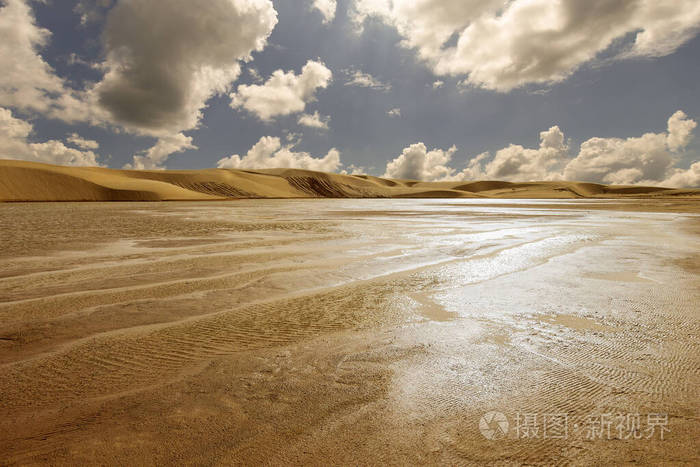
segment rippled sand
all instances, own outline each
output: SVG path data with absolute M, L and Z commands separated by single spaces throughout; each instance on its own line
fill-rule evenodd
M 401 200 L 246 200 L 222 203 L 0 204 L 0 463 L 203 464 L 467 464 L 668 463 L 696 465 L 700 460 L 700 341 L 700 218 L 693 203 L 577 201 Z M 601 414 L 626 414 L 628 427 L 601 439 L 588 439 L 588 421 Z M 649 414 L 667 415 L 663 441 L 658 431 L 647 440 Z M 496 437 L 491 416 L 479 426 L 487 412 L 501 412 L 509 425 Z M 553 415 L 566 416 L 566 436 L 553 437 Z M 524 417 L 529 416 L 531 437 L 523 439 Z

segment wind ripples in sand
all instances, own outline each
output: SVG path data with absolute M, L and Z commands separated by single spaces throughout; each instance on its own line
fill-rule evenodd
M 354 463 L 361 459 L 377 459 L 389 445 L 403 463 L 567 463 L 580 458 L 594 463 L 602 459 L 635 460 L 640 444 L 569 441 L 523 443 L 509 438 L 495 447 L 478 432 L 478 418 L 487 411 L 567 412 L 573 419 L 597 411 L 664 411 L 676 436 L 663 445 L 645 445 L 647 460 L 662 462 L 669 451 L 691 462 L 698 428 L 699 344 L 697 252 L 697 218 L 690 215 L 592 210 L 572 202 L 544 208 L 541 203 L 483 205 L 484 201 L 374 200 L 255 201 L 231 203 L 0 205 L 0 219 L 25 238 L 5 244 L 0 287 L 0 463 L 74 463 L 103 455 L 122 463 L 192 461 L 282 463 Z

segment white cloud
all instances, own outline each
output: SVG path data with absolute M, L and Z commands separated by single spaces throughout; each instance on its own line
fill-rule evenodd
M 312 128 L 328 130 L 329 126 L 330 117 L 326 116 L 321 116 L 317 110 L 312 114 L 301 114 L 298 120 L 298 124 Z
M 390 91 L 392 87 L 390 83 L 384 83 L 370 74 L 359 70 L 349 69 L 347 70 L 342 70 L 348 75 L 348 79 L 345 83 L 345 86 L 363 87 L 381 91 Z
M 82 149 L 88 149 L 95 150 L 99 148 L 99 142 L 92 140 L 88 140 L 81 137 L 76 133 L 71 133 L 66 140 L 66 141 Z
M 662 185 L 672 187 L 677 187 L 681 188 L 690 187 L 700 188 L 700 160 L 699 162 L 695 162 L 686 170 L 679 169 L 677 168 L 672 170 L 668 178 L 661 183 Z
M 444 81 L 440 80 L 436 80 L 432 85 L 433 89 L 437 89 L 443 87 L 445 83 Z
M 508 2 L 501 0 L 356 0 L 350 14 L 359 26 L 370 15 L 393 25 L 404 39 L 402 45 L 413 50 L 439 75 L 467 76 L 466 84 L 499 91 L 507 91 L 531 83 L 548 83 L 562 81 L 578 68 L 623 39 L 632 37 L 632 44 L 616 57 L 656 57 L 670 54 L 697 34 L 700 23 L 700 3 L 695 0 L 676 0 L 672 2 L 661 2 L 657 0 L 620 1 L 602 0 L 512 0 Z
M 298 145 L 301 141 L 303 134 L 301 133 L 296 132 L 292 132 L 288 130 L 283 130 L 285 140 L 288 144 L 289 145 L 294 146 Z
M 28 122 L 14 117 L 11 110 L 0 107 L 0 159 L 14 159 L 62 165 L 83 166 L 98 166 L 97 155 L 91 150 L 83 151 L 68 147 L 63 142 L 54 140 L 38 143 L 30 143 L 28 139 L 33 130 L 33 126 Z
M 700 161 L 694 161 L 688 169 L 682 169 L 677 167 L 683 151 L 691 141 L 696 122 L 690 119 L 681 111 L 677 111 L 668 120 L 668 131 L 659 133 L 647 133 L 640 137 L 618 138 L 591 138 L 581 144 L 578 154 L 572 158 L 563 132 L 556 125 L 540 133 L 540 143 L 538 148 L 528 148 L 513 144 L 497 151 L 493 156 L 487 151 L 469 160 L 465 169 L 459 172 L 448 165 L 456 149 L 428 151 L 424 143 L 417 143 L 403 150 L 401 155 L 387 164 L 385 177 L 418 179 L 428 181 L 477 180 L 535 181 L 562 180 L 583 181 L 610 184 L 635 184 L 658 185 L 673 187 L 700 187 Z
M 391 117 L 401 117 L 401 109 L 399 108 L 394 108 L 387 111 L 387 115 L 388 115 Z
M 105 59 L 100 66 L 106 72 L 101 81 L 88 91 L 88 99 L 98 121 L 114 124 L 134 133 L 157 137 L 155 145 L 141 154 L 135 155 L 131 168 L 160 168 L 170 154 L 194 148 L 191 137 L 184 136 L 182 132 L 198 127 L 206 103 L 211 97 L 228 92 L 231 84 L 240 75 L 240 61 L 251 61 L 251 52 L 263 50 L 277 21 L 277 14 L 270 0 L 211 0 L 194 5 L 188 0 L 130 0 L 118 2 L 109 10 L 103 35 Z
M 314 158 L 309 153 L 292 151 L 294 145 L 282 145 L 280 138 L 276 137 L 264 136 L 243 156 L 235 155 L 219 160 L 217 166 L 221 168 L 248 169 L 281 168 L 295 168 L 326 172 L 335 172 L 341 165 L 339 151 L 333 148 L 323 158 Z
M 673 151 L 677 151 L 687 146 L 691 139 L 693 131 L 697 125 L 696 122 L 688 118 L 684 112 L 679 110 L 674 113 L 668 120 L 668 129 L 667 146 Z
M 189 0 L 131 0 L 119 2 L 109 11 L 103 37 L 106 58 L 103 64 L 106 74 L 92 91 L 91 97 L 104 112 L 103 118 L 121 125 L 131 131 L 158 137 L 172 135 L 198 126 L 205 104 L 213 95 L 227 93 L 231 82 L 239 77 L 241 60 L 250 60 L 252 52 L 262 50 L 277 21 L 277 15 L 271 0 L 210 0 L 194 4 Z
M 447 166 L 457 149 L 455 145 L 447 150 L 435 149 L 428 151 L 424 143 L 420 142 L 412 145 L 404 149 L 401 155 L 388 163 L 383 177 L 403 179 L 414 179 L 426 181 L 432 181 L 445 180 L 454 176 L 455 170 Z
M 648 133 L 640 137 L 623 139 L 619 138 L 592 138 L 582 143 L 579 154 L 568 164 L 564 172 L 564 177 L 568 179 L 620 184 L 629 184 L 644 180 L 663 180 L 667 170 L 674 162 L 674 158 L 666 144 L 667 135 L 661 134 Z
M 263 82 L 263 79 L 258 70 L 253 66 L 248 66 L 247 69 L 248 73 L 255 83 L 259 83 Z
M 323 22 L 327 24 L 333 21 L 336 14 L 337 4 L 337 0 L 313 0 L 312 6 L 322 14 L 323 18 Z
M 206 103 L 214 95 L 228 92 L 230 85 L 240 74 L 240 61 L 251 60 L 251 52 L 262 50 L 277 21 L 277 14 L 270 0 L 212 0 L 193 6 L 189 0 L 131 0 L 118 2 L 108 11 L 103 35 L 104 61 L 96 67 L 105 72 L 103 78 L 89 89 L 79 91 L 71 90 L 38 53 L 47 45 L 51 32 L 37 26 L 33 13 L 26 0 L 6 0 L 0 8 L 0 105 L 26 111 L 36 111 L 47 117 L 70 121 L 86 121 L 93 124 L 110 124 L 134 133 L 157 137 L 154 147 L 134 157 L 133 167 L 160 167 L 169 154 L 194 147 L 190 138 L 181 132 L 198 127 Z M 81 1 L 74 7 L 84 24 L 99 20 L 113 2 L 109 0 Z M 74 158 L 68 161 L 91 163 L 89 153 L 83 161 L 78 154 L 65 151 L 54 141 L 50 148 L 31 145 L 36 154 L 32 156 L 26 147 L 22 157 L 51 158 L 48 152 Z M 73 139 L 70 143 L 89 150 L 89 142 Z M 73 63 L 78 63 L 78 56 L 72 56 Z
M 511 145 L 496 152 L 492 159 L 489 153 L 484 153 L 471 160 L 466 168 L 460 173 L 460 178 L 467 180 L 478 179 L 493 179 L 513 181 L 529 181 L 562 179 L 610 184 L 653 184 L 677 187 L 697 186 L 700 167 L 696 162 L 687 171 L 675 167 L 679 159 L 679 154 L 690 142 L 696 123 L 679 110 L 668 119 L 668 132 L 645 134 L 639 137 L 619 138 L 591 138 L 582 143 L 575 157 L 570 157 L 563 133 L 556 125 L 540 135 L 541 143 L 538 149 L 530 149 L 517 145 Z
M 486 178 L 484 171 L 483 166 L 484 161 L 491 157 L 490 153 L 484 152 L 471 159 L 467 164 L 467 166 L 455 179 L 462 180 L 477 180 Z
M 37 25 L 31 8 L 26 0 L 7 0 L 0 3 L 0 106 L 10 107 L 23 111 L 40 112 L 48 116 L 68 121 L 74 121 L 84 118 L 85 112 L 74 91 L 67 87 L 63 79 L 57 76 L 52 68 L 38 52 L 47 45 L 51 36 L 51 32 Z
M 700 28 L 700 4 L 693 0 L 676 0 L 669 2 L 654 0 L 646 0 L 640 4 L 636 12 L 637 14 L 633 21 L 636 25 L 637 32 L 633 45 L 625 55 L 632 57 L 659 57 L 671 54 L 681 46 L 695 36 Z
M 303 68 L 300 74 L 296 75 L 293 71 L 287 72 L 280 70 L 274 71 L 271 77 L 262 85 L 239 85 L 236 92 L 231 94 L 231 107 L 236 108 L 242 108 L 252 113 L 264 121 L 269 121 L 274 117 L 302 112 L 308 103 L 314 101 L 316 90 L 326 88 L 332 80 L 332 72 L 321 62 L 309 60 Z
M 170 155 L 192 149 L 198 149 L 193 143 L 192 137 L 186 136 L 181 133 L 173 135 L 169 135 L 159 138 L 153 146 L 145 151 L 141 154 L 134 155 L 132 163 L 124 166 L 125 169 L 152 170 L 163 169 L 163 164 Z
M 370 172 L 372 168 L 367 168 L 363 166 L 358 166 L 354 164 L 351 164 L 339 172 L 344 175 L 364 175 Z
M 668 119 L 668 131 L 663 133 L 647 133 L 641 136 L 623 139 L 617 138 L 591 138 L 582 144 L 578 155 L 568 163 L 564 171 L 564 177 L 568 179 L 620 184 L 653 183 L 661 183 L 673 175 L 677 175 L 676 180 L 682 179 L 674 167 L 677 162 L 677 153 L 689 144 L 696 123 L 688 118 L 683 112 L 678 111 Z
M 395 26 L 404 39 L 403 46 L 411 48 L 418 48 L 421 54 L 432 55 L 438 53 L 454 35 L 465 28 L 472 21 L 482 15 L 503 7 L 503 0 L 355 0 L 350 12 L 351 19 L 361 28 L 363 22 L 367 17 L 374 16 L 390 25 Z
M 537 180 L 548 180 L 560 178 L 560 173 L 568 158 L 568 147 L 565 141 L 564 135 L 557 125 L 540 133 L 540 144 L 538 149 L 531 149 L 512 144 L 496 152 L 495 156 L 487 163 L 482 166 L 482 162 L 488 158 L 488 153 L 477 156 L 478 162 L 471 161 L 468 167 L 462 172 L 463 178 L 488 178 L 502 180 L 516 180 L 520 181 Z

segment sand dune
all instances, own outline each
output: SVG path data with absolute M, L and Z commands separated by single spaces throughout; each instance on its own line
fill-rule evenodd
M 501 181 L 449 182 L 424 182 L 413 180 L 393 180 L 364 175 L 342 175 L 295 169 L 239 170 L 227 169 L 212 169 L 184 171 L 147 171 L 121 170 L 93 167 L 67 167 L 13 160 L 0 160 L 0 201 L 151 201 L 174 200 L 217 200 L 247 198 L 311 198 L 318 197 L 341 198 L 537 198 L 546 199 L 644 197 L 662 198 L 669 197 L 700 197 L 700 189 L 677 190 L 659 187 L 625 186 L 612 186 L 589 183 L 567 182 L 543 182 L 513 183 Z

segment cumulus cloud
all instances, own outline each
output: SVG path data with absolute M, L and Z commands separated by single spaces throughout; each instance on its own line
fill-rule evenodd
M 548 180 L 560 178 L 560 172 L 568 158 L 568 147 L 563 133 L 558 126 L 553 126 L 548 130 L 540 133 L 540 144 L 538 148 L 532 149 L 513 144 L 496 152 L 493 158 L 482 168 L 481 163 L 469 165 L 463 174 L 464 178 L 489 178 L 503 180 Z M 488 156 L 483 154 L 477 157 L 484 161 Z
M 91 150 L 83 151 L 68 147 L 63 142 L 56 140 L 50 140 L 38 143 L 29 143 L 29 138 L 33 130 L 31 123 L 18 118 L 14 117 L 11 110 L 0 107 L 0 159 L 14 159 L 63 165 L 82 166 L 94 166 L 99 165 L 97 161 L 98 156 Z
M 507 91 L 531 83 L 549 83 L 562 81 L 578 68 L 615 44 L 631 39 L 625 50 L 616 57 L 656 57 L 670 54 L 697 34 L 700 23 L 700 3 L 695 0 L 679 0 L 669 3 L 656 0 L 592 0 L 583 2 L 579 0 L 563 0 L 555 2 L 548 0 L 434 0 L 355 0 L 350 14 L 358 26 L 368 17 L 375 17 L 396 28 L 403 38 L 402 45 L 413 50 L 439 75 L 467 76 L 465 82 L 470 85 L 500 91 Z
M 561 178 L 561 172 L 568 158 L 567 153 L 568 147 L 565 141 L 564 135 L 558 127 L 554 126 L 548 130 L 540 133 L 540 146 L 536 149 L 529 149 L 519 145 L 512 144 L 496 152 L 493 157 L 488 153 L 483 153 L 472 159 L 463 171 L 459 172 L 449 165 L 457 149 L 454 145 L 447 150 L 435 149 L 429 152 L 424 143 L 416 143 L 404 149 L 402 154 L 387 164 L 385 177 L 415 179 L 426 181 L 445 181 L 479 179 L 486 178 L 504 180 L 548 180 Z
M 328 23 L 332 22 L 336 14 L 337 4 L 337 0 L 313 0 L 312 7 L 320 12 L 323 17 L 323 22 L 327 24 Z
M 88 149 L 95 150 L 99 148 L 99 144 L 97 141 L 85 139 L 80 136 L 80 135 L 76 133 L 71 133 L 66 140 L 66 141 L 82 149 Z
M 318 111 L 316 111 L 312 114 L 302 114 L 298 120 L 298 124 L 312 128 L 327 130 L 329 126 L 330 117 L 320 115 Z
M 668 131 L 661 133 L 646 133 L 640 137 L 620 138 L 591 138 L 583 143 L 577 156 L 568 163 L 564 171 L 564 177 L 568 179 L 620 184 L 651 183 L 662 183 L 672 175 L 678 175 L 674 167 L 677 161 L 677 153 L 690 142 L 692 129 L 697 125 L 679 110 L 668 119 Z M 681 180 L 680 175 L 675 180 Z
M 485 152 L 480 154 L 468 161 L 467 166 L 456 178 L 458 180 L 476 180 L 485 178 L 483 166 L 484 161 L 491 157 L 490 153 Z
M 332 72 L 322 62 L 309 60 L 298 75 L 292 71 L 286 72 L 280 69 L 273 72 L 271 77 L 262 85 L 239 85 L 236 92 L 231 94 L 231 106 L 236 109 L 242 108 L 252 113 L 264 121 L 269 121 L 275 117 L 303 112 L 307 104 L 315 99 L 315 94 L 318 89 L 325 89 L 332 80 Z
M 367 168 L 363 166 L 358 166 L 354 164 L 351 164 L 339 172 L 344 175 L 364 175 L 372 171 L 373 167 L 371 168 Z
M 445 83 L 444 81 L 440 80 L 435 80 L 432 85 L 433 89 L 437 89 L 443 87 Z
M 10 107 L 23 111 L 39 112 L 51 117 L 73 122 L 84 117 L 84 108 L 76 92 L 66 86 L 64 80 L 57 76 L 52 68 L 41 56 L 40 50 L 48 45 L 52 32 L 37 25 L 31 8 L 26 0 L 5 0 L 0 3 L 0 63 L 2 67 L 0 74 L 0 106 Z
M 133 162 L 124 166 L 125 169 L 149 170 L 156 170 L 163 169 L 162 165 L 170 155 L 192 149 L 199 149 L 193 143 L 192 137 L 186 136 L 181 133 L 164 136 L 158 139 L 154 145 L 140 154 L 134 155 Z
M 556 125 L 540 135 L 540 146 L 536 149 L 530 149 L 517 145 L 512 145 L 500 150 L 492 157 L 486 152 L 471 160 L 459 177 L 463 179 L 494 179 L 516 181 L 554 180 L 561 179 L 611 184 L 656 184 L 677 187 L 698 186 L 697 172 L 700 167 L 694 163 L 688 171 L 677 168 L 680 153 L 690 142 L 696 123 L 679 110 L 669 118 L 667 131 L 660 133 L 647 133 L 639 137 L 619 138 L 591 138 L 582 143 L 577 154 L 571 158 L 563 133 Z
M 193 5 L 190 0 L 121 0 L 109 11 L 103 37 L 106 58 L 103 64 L 106 76 L 91 90 L 99 106 L 107 113 L 109 121 L 113 121 L 132 131 L 158 136 L 171 135 L 196 127 L 202 116 L 201 112 L 209 98 L 228 91 L 230 83 L 238 77 L 240 72 L 239 61 L 249 60 L 252 52 L 262 50 L 277 21 L 277 15 L 271 0 L 210 0 Z
M 570 179 L 620 184 L 628 184 L 643 180 L 657 180 L 662 179 L 668 167 L 673 164 L 674 158 L 666 144 L 667 135 L 649 133 L 640 137 L 623 139 L 617 138 L 592 138 L 584 142 L 581 146 L 579 154 L 567 166 L 564 172 L 564 177 Z
M 339 151 L 334 148 L 329 151 L 324 157 L 316 158 L 305 152 L 293 152 L 293 145 L 282 145 L 280 138 L 276 137 L 264 136 L 243 156 L 235 155 L 219 160 L 217 166 L 221 168 L 246 169 L 285 168 L 294 168 L 328 172 L 335 172 L 341 165 Z
M 399 108 L 394 108 L 387 111 L 387 115 L 388 115 L 391 117 L 400 117 L 401 115 L 401 109 Z
M 680 168 L 673 169 L 667 179 L 662 182 L 662 185 L 681 188 L 690 187 L 700 188 L 700 161 L 698 162 L 694 162 L 687 170 L 679 169 Z
M 691 139 L 693 131 L 697 124 L 694 120 L 689 119 L 685 113 L 679 110 L 674 113 L 668 120 L 668 127 L 667 146 L 673 151 L 677 151 L 687 146 Z
M 227 93 L 240 73 L 240 62 L 251 60 L 251 52 L 263 50 L 277 21 L 277 14 L 270 0 L 211 0 L 194 5 L 188 0 L 120 0 L 108 11 L 103 36 L 105 60 L 99 66 L 105 72 L 102 80 L 87 91 L 87 98 L 96 121 L 123 127 L 126 131 L 158 138 L 153 147 L 134 157 L 131 168 L 160 168 L 170 154 L 194 148 L 191 138 L 181 133 L 198 127 L 207 101 L 213 96 Z M 100 0 L 101 4 L 92 2 L 80 2 L 75 9 L 89 21 L 91 17 L 101 12 L 100 6 L 108 6 L 111 2 Z
M 343 70 L 348 76 L 345 86 L 363 87 L 381 91 L 390 91 L 392 88 L 391 84 L 383 82 L 368 73 L 353 69 Z
M 446 180 L 454 176 L 455 170 L 447 166 L 457 149 L 455 145 L 447 150 L 435 149 L 429 151 L 424 143 L 420 142 L 412 145 L 404 149 L 401 155 L 388 163 L 383 177 L 403 179 L 414 179 L 428 181 Z
M 677 111 L 667 121 L 667 131 L 659 133 L 648 133 L 639 137 L 619 138 L 591 138 L 582 143 L 577 154 L 571 157 L 564 133 L 557 125 L 540 133 L 540 142 L 538 148 L 526 148 L 520 145 L 512 144 L 492 154 L 485 152 L 471 159 L 460 173 L 449 165 L 456 148 L 428 151 L 423 143 L 414 144 L 403 150 L 401 155 L 387 164 L 385 177 L 418 179 L 428 181 L 479 180 L 533 181 L 562 180 L 583 181 L 608 184 L 642 184 L 675 187 L 700 187 L 700 161 L 694 161 L 688 169 L 677 168 L 682 153 L 691 141 L 696 123 L 681 111 Z

